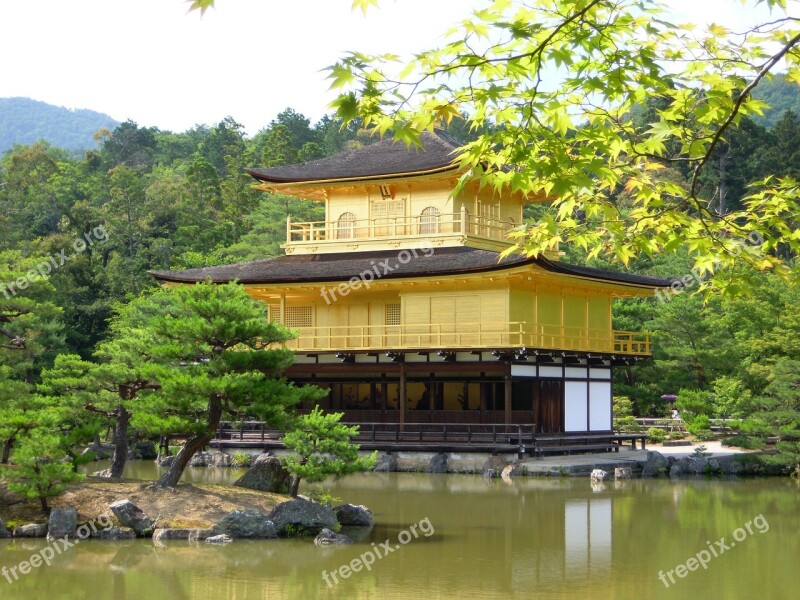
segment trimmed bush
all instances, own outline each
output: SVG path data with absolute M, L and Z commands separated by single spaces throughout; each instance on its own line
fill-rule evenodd
M 652 427 L 647 430 L 647 437 L 648 441 L 655 443 L 662 443 L 666 439 L 667 435 L 665 431 L 660 428 Z

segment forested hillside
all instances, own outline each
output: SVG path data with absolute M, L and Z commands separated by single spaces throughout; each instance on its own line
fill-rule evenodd
M 30 144 L 40 140 L 45 140 L 55 146 L 72 151 L 87 150 L 96 146 L 93 136 L 100 128 L 113 129 L 120 123 L 107 115 L 87 109 L 73 110 L 26 98 L 17 97 L 13 98 L 0 98 L 0 153 L 10 149 L 16 144 Z
M 59 353 L 76 353 L 89 360 L 105 335 L 115 306 L 132 300 L 154 285 L 148 269 L 175 269 L 258 259 L 276 255 L 284 240 L 286 215 L 303 220 L 322 219 L 324 208 L 317 203 L 254 191 L 244 167 L 281 165 L 328 156 L 370 141 L 355 125 L 344 128 L 331 116 L 314 123 L 288 108 L 257 134 L 249 138 L 233 118 L 180 133 L 140 127 L 129 120 L 100 137 L 97 148 L 76 159 L 64 149 L 44 143 L 16 147 L 0 159 L 0 403 L 19 386 L 34 384 Z M 691 295 L 691 284 L 677 294 L 618 303 L 616 329 L 654 332 L 655 360 L 619 368 L 615 392 L 630 396 L 638 413 L 660 414 L 666 408 L 660 397 L 664 393 L 701 394 L 708 415 L 748 418 L 745 436 L 761 436 L 800 424 L 800 291 L 768 274 L 751 273 L 739 296 L 703 298 Z M 722 213 L 738 205 L 747 184 L 768 174 L 797 176 L 800 170 L 800 120 L 788 111 L 769 129 L 745 119 L 718 149 L 703 181 Z M 637 258 L 629 268 L 643 274 L 691 278 L 692 261 L 685 249 L 674 254 Z M 663 175 L 685 185 L 687 173 L 665 167 Z M 564 248 L 566 261 L 582 262 L 585 255 L 574 248 Z M 543 215 L 548 208 L 534 205 L 526 210 L 529 219 Z M 15 349 L 15 335 L 26 332 L 24 350 Z M 449 133 L 464 138 L 469 135 L 455 122 Z M 617 201 L 625 205 L 626 192 L 620 187 Z M 639 116 L 646 124 L 649 108 Z

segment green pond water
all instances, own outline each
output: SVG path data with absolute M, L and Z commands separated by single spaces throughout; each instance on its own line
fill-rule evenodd
M 119 542 L 84 541 L 12 583 L 0 576 L 0 599 L 50 600 L 94 598 L 104 600 L 163 599 L 232 600 L 337 598 L 410 600 L 507 598 L 622 599 L 672 598 L 679 599 L 800 599 L 800 486 L 789 480 L 637 480 L 592 486 L 588 479 L 516 479 L 510 483 L 477 476 L 367 473 L 331 483 L 332 492 L 346 501 L 371 507 L 378 526 L 352 546 L 318 548 L 308 540 L 240 541 L 224 546 L 176 541 L 159 547 L 150 540 Z M 0 541 L 0 566 L 13 567 L 45 548 L 45 541 Z M 188 471 L 184 481 L 231 482 L 240 472 L 227 469 L 196 468 Z M 153 479 L 157 473 L 152 463 L 133 463 L 127 476 Z M 340 567 L 362 568 L 345 578 Z

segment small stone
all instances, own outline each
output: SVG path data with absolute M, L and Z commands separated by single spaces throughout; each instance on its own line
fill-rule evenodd
M 353 544 L 352 539 L 346 535 L 337 533 L 327 528 L 323 528 L 314 540 L 314 544 L 320 546 L 329 545 Z
M 217 544 L 223 544 L 232 543 L 233 539 L 227 535 L 223 534 L 212 536 L 205 539 L 206 543 Z

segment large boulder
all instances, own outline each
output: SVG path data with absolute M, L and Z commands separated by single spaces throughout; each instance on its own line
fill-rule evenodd
M 426 473 L 447 473 L 447 456 L 443 453 L 438 453 L 431 458 L 425 470 Z
M 374 525 L 371 511 L 366 507 L 362 505 L 343 504 L 332 508 L 339 523 L 344 526 L 358 526 L 369 527 Z
M 650 451 L 648 454 L 647 460 L 643 467 L 641 476 L 644 478 L 657 477 L 662 476 L 667 474 L 670 468 L 670 463 L 668 459 L 658 452 Z
M 269 454 L 261 454 L 255 460 L 253 464 L 248 471 L 233 484 L 235 486 L 264 492 L 279 493 L 284 493 L 288 492 L 291 477 L 277 457 Z
M 94 539 L 116 541 L 136 539 L 137 535 L 133 529 L 125 527 L 119 527 L 113 526 L 105 529 L 98 529 L 92 532 L 90 537 Z
M 314 539 L 314 544 L 319 546 L 330 545 L 352 544 L 353 542 L 351 538 L 346 535 L 338 533 L 324 527 Z
M 211 535 L 211 531 L 206 529 L 176 529 L 164 528 L 155 530 L 153 534 L 153 541 L 157 543 L 167 541 L 194 541 L 203 540 Z
M 9 538 L 11 537 L 11 534 L 6 527 L 1 518 L 0 521 L 0 539 Z
M 224 534 L 234 539 L 267 539 L 276 538 L 279 530 L 271 518 L 256 510 L 235 510 L 225 516 L 211 528 L 209 537 Z
M 27 524 L 16 527 L 13 534 L 15 538 L 44 538 L 47 536 L 48 528 L 48 524 L 44 523 L 42 524 Z
M 207 466 L 212 467 L 231 467 L 231 455 L 219 451 L 212 454 Z
M 188 467 L 204 467 L 209 466 L 212 462 L 213 458 L 211 453 L 205 452 L 198 452 L 193 455 L 189 462 Z
M 398 460 L 396 454 L 383 453 L 379 453 L 373 470 L 376 472 L 397 472 Z
M 125 499 L 112 503 L 109 507 L 122 526 L 131 528 L 136 532 L 138 536 L 145 537 L 152 535 L 153 529 L 155 524 L 155 520 L 150 518 L 139 508 L 129 500 Z
M 52 541 L 58 539 L 68 538 L 72 539 L 76 536 L 77 524 L 77 512 L 75 508 L 53 508 L 50 513 L 49 518 L 47 540 Z
M 338 524 L 337 518 L 332 509 L 321 504 L 298 498 L 278 505 L 270 514 L 269 518 L 275 525 L 279 532 L 285 535 L 292 535 L 309 533 L 314 534 L 320 532 L 323 528 L 336 529 Z

